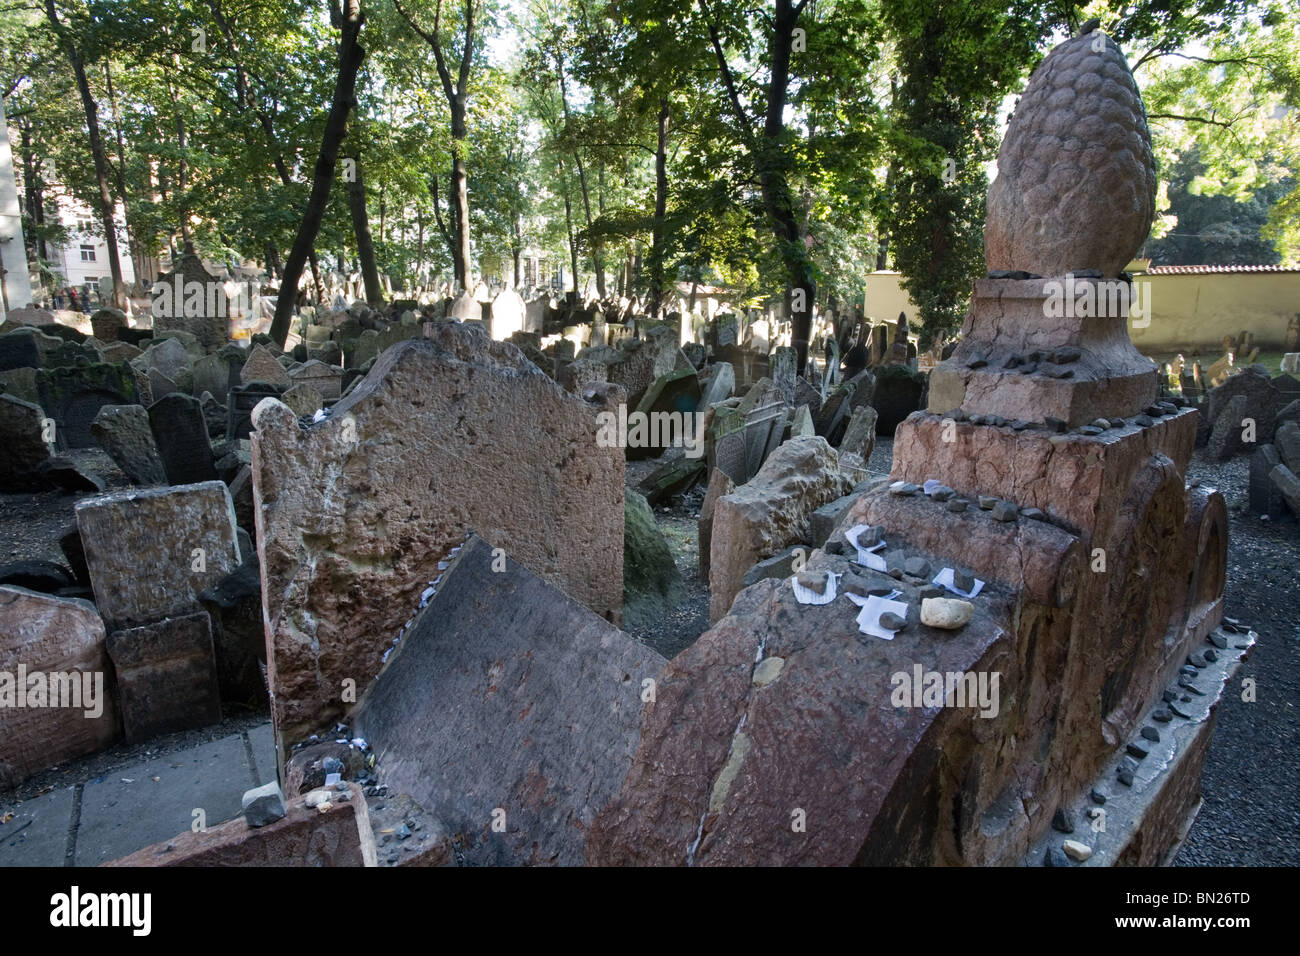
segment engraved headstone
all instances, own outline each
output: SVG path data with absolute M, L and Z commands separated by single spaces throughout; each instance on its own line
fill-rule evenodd
M 218 478 L 213 461 L 213 453 L 201 404 L 198 399 L 179 393 L 173 393 L 154 402 L 148 409 L 150 423 L 168 482 L 172 485 L 192 484 Z

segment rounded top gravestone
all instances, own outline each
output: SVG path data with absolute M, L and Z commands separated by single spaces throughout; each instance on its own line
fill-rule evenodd
M 1014 112 L 999 151 L 998 174 L 988 193 L 985 246 L 988 270 L 1026 270 L 1046 277 L 1095 268 L 1107 276 L 1118 276 L 1150 233 L 1157 181 L 1145 111 L 1134 79 L 1118 45 L 1106 35 L 1092 29 L 1057 46 L 1034 72 Z

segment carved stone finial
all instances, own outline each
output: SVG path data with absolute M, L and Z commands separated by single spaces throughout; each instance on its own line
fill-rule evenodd
M 1088 31 L 1057 46 L 1036 69 L 1012 117 L 998 155 L 998 174 L 989 191 L 985 232 L 986 263 L 989 270 L 1023 270 L 1042 275 L 1055 275 L 1096 268 L 1108 276 L 1118 276 L 1146 239 L 1154 216 L 1156 175 L 1144 107 L 1137 86 L 1119 47 L 1107 35 Z

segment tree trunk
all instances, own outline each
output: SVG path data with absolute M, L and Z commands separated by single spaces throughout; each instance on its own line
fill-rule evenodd
M 452 111 L 453 159 L 451 170 L 452 203 L 455 211 L 455 226 L 453 256 L 454 269 L 465 290 L 469 292 L 471 275 L 470 264 L 470 240 L 467 183 L 467 170 L 463 153 L 467 133 L 463 97 Z
M 649 254 L 650 274 L 649 310 L 652 317 L 659 318 L 664 290 L 664 266 L 665 224 L 667 193 L 666 151 L 668 139 L 669 107 L 667 97 L 662 97 L 660 103 L 655 161 L 656 187 L 651 249 Z
M 569 242 L 571 262 L 573 276 L 574 294 L 573 298 L 575 305 L 579 294 L 578 283 L 578 253 L 573 230 L 571 204 L 568 185 L 564 177 L 564 167 L 563 160 L 559 160 L 559 169 L 564 196 L 566 227 Z
M 346 134 L 348 114 L 354 102 L 357 73 L 366 53 L 359 43 L 359 35 L 364 19 L 360 10 L 360 0 L 343 0 L 338 76 L 315 168 L 315 175 L 305 212 L 286 263 L 270 335 L 272 340 L 282 349 L 287 339 L 299 281 L 305 263 L 310 253 L 321 224 L 334 178 L 340 144 Z
M 109 184 L 108 165 L 98 121 L 96 103 L 90 89 L 82 60 L 74 42 L 64 29 L 58 18 L 54 0 L 45 0 L 45 11 L 52 28 L 62 41 L 77 84 L 86 118 L 90 147 L 98 185 L 100 212 L 103 224 L 113 286 L 113 306 L 125 311 L 129 306 L 122 276 L 116 229 L 114 203 Z
M 368 221 L 364 181 L 359 157 L 354 157 L 355 165 L 355 174 L 352 180 L 347 184 L 348 202 L 355 235 L 367 302 L 372 306 L 377 307 L 383 303 L 383 291 L 378 274 L 373 242 Z
M 32 257 L 38 261 L 49 259 L 49 250 L 46 241 L 40 231 L 45 223 L 44 206 L 44 181 L 40 178 L 39 170 L 31 144 L 30 123 L 24 120 L 20 126 L 20 147 L 23 171 L 24 189 L 28 213 L 35 227 L 29 241 Z

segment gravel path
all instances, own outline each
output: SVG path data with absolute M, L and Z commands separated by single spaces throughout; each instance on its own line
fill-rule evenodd
M 1222 490 L 1229 505 L 1229 539 L 1225 613 L 1253 627 L 1259 634 L 1258 644 L 1221 703 L 1216 728 L 1203 776 L 1203 806 L 1175 864 L 1186 865 L 1300 865 L 1300 640 L 1300 525 L 1290 516 L 1266 521 L 1234 508 L 1245 499 L 1249 457 L 1240 456 L 1223 463 L 1205 461 L 1198 450 L 1187 476 Z M 1243 702 L 1240 679 L 1255 679 L 1256 701 Z

